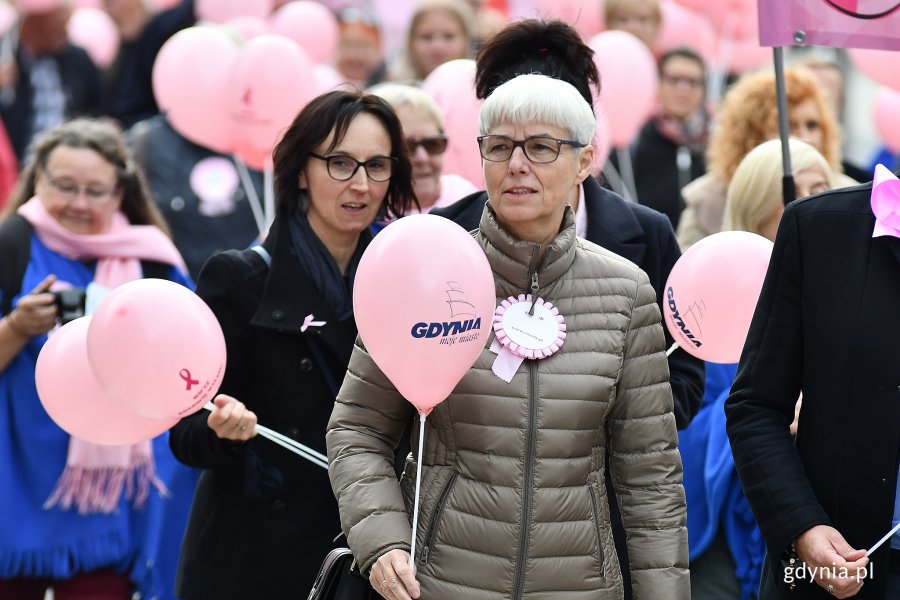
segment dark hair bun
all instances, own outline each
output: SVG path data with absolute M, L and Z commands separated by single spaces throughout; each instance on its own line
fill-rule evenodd
M 521 74 L 537 73 L 562 80 L 574 86 L 590 105 L 592 101 L 591 83 L 599 92 L 600 86 L 599 76 L 593 60 L 593 50 L 584 43 L 575 29 L 560 20 L 545 21 L 536 19 L 528 19 L 511 24 L 487 40 L 478 54 L 476 64 L 476 96 L 483 100 L 498 86 Z

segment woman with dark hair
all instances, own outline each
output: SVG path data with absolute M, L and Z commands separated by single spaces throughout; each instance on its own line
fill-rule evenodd
M 24 168 L 0 228 L 0 483 L 0 598 L 40 600 L 51 587 L 57 600 L 88 597 L 103 600 L 128 600 L 137 591 L 145 598 L 165 594 L 174 574 L 174 563 L 167 573 L 165 538 L 170 530 L 180 538 L 196 477 L 174 460 L 163 437 L 126 446 L 100 446 L 69 435 L 53 422 L 37 397 L 35 370 L 39 352 L 61 319 L 54 292 L 70 288 L 86 289 L 88 307 L 96 301 L 94 290 L 111 288 L 142 277 L 164 278 L 191 287 L 181 259 L 115 124 L 78 118 L 58 126 L 38 139 L 31 162 Z M 167 487 L 172 493 L 169 499 L 161 497 Z M 179 542 L 172 540 L 171 554 Z
M 185 417 L 171 432 L 171 445 L 177 459 L 203 469 L 182 551 L 177 590 L 178 598 L 293 598 L 311 588 L 318 567 L 340 529 L 337 507 L 325 470 L 255 436 L 257 420 L 319 452 L 325 452 L 325 428 L 357 334 L 352 308 L 353 281 L 359 261 L 372 236 L 369 225 L 388 212 L 402 217 L 416 204 L 405 140 L 395 112 L 378 96 L 336 90 L 313 99 L 292 123 L 273 153 L 277 215 L 264 245 L 242 251 L 230 250 L 212 256 L 199 275 L 198 294 L 209 304 L 224 329 L 229 361 L 214 411 Z

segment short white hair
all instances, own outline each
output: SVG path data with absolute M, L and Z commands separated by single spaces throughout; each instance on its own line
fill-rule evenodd
M 494 126 L 503 123 L 519 124 L 532 123 L 546 124 L 567 130 L 572 139 L 586 145 L 590 144 L 595 133 L 596 121 L 592 108 L 572 85 L 561 80 L 538 74 L 525 74 L 516 77 L 497 87 L 484 102 L 480 112 L 480 135 L 488 135 Z

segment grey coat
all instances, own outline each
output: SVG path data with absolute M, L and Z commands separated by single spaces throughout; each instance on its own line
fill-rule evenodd
M 656 296 L 645 275 L 637 266 L 575 235 L 574 215 L 568 209 L 560 234 L 547 248 L 538 269 L 541 297 L 557 306 L 566 320 L 568 335 L 559 352 L 541 361 L 525 360 L 509 385 L 491 372 L 490 335 L 484 335 L 486 348 L 447 400 L 436 407 L 427 420 L 417 545 L 417 577 L 422 586 L 422 598 L 520 599 L 610 599 L 623 597 L 621 576 L 611 533 L 604 478 L 605 455 L 610 452 L 610 469 L 627 536 L 634 599 L 658 598 L 662 589 L 670 599 L 689 598 L 686 509 L 671 392 Z M 358 342 L 327 430 L 329 472 L 350 546 L 365 573 L 383 553 L 396 548 L 409 549 L 416 466 L 411 458 L 399 486 L 392 467 L 393 450 L 408 416 L 408 405 Z M 537 245 L 514 239 L 498 225 L 489 203 L 475 236 L 492 266 L 498 299 L 526 292 L 530 281 L 529 264 Z

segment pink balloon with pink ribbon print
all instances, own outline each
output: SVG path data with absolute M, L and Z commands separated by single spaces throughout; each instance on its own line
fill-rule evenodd
M 87 351 L 92 370 L 100 384 L 112 399 L 134 414 L 153 419 L 181 418 L 199 410 L 215 395 L 222 381 L 226 364 L 226 350 L 223 332 L 213 312 L 196 294 L 181 285 L 161 279 L 143 279 L 127 283 L 115 289 L 97 308 L 87 333 Z

